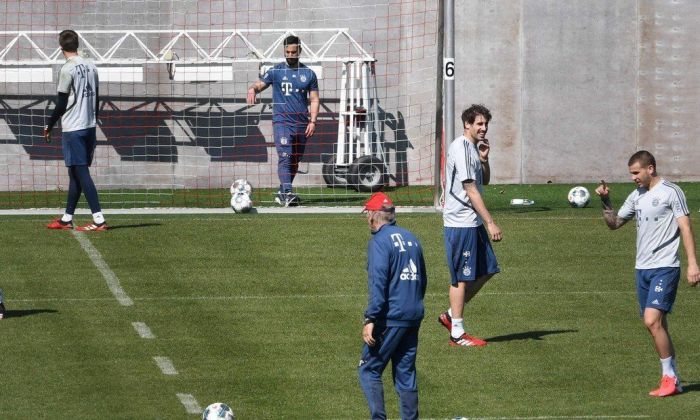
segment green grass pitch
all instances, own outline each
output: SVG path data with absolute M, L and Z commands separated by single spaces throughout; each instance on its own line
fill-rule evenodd
M 367 418 L 368 411 L 355 374 L 361 347 L 360 331 L 366 299 L 366 245 L 370 235 L 363 215 L 231 215 L 108 216 L 113 230 L 87 236 L 134 303 L 132 307 L 118 304 L 104 278 L 72 233 L 45 230 L 46 217 L 1 216 L 0 286 L 4 291 L 9 313 L 0 323 L 0 419 L 48 418 L 193 419 L 198 415 L 188 414 L 176 394 L 191 394 L 202 408 L 216 400 L 230 404 L 240 419 Z M 665 400 L 647 397 L 661 375 L 651 340 L 638 317 L 633 278 L 635 228 L 632 223 L 613 233 L 604 226 L 596 198 L 587 209 L 570 209 L 564 199 L 569 186 L 556 185 L 488 186 L 485 199 L 504 232 L 504 240 L 494 246 L 503 271 L 466 307 L 465 321 L 469 331 L 490 341 L 488 347 L 459 349 L 447 346 L 447 332 L 435 320 L 447 306 L 447 281 L 440 214 L 398 214 L 398 223 L 416 232 L 424 245 L 429 278 L 425 319 L 421 329 L 417 364 L 422 418 L 621 418 L 692 419 L 700 414 L 700 289 L 690 289 L 683 277 L 670 323 L 686 393 Z M 687 193 L 695 233 L 700 235 L 700 184 L 681 184 Z M 399 418 L 389 367 L 384 378 L 388 416 Z M 178 374 L 164 376 L 153 357 L 168 357 Z M 632 184 L 612 185 L 613 202 L 619 206 Z M 144 322 L 156 338 L 142 339 L 131 324 Z M 507 202 L 514 197 L 535 199 L 532 207 L 510 207 Z

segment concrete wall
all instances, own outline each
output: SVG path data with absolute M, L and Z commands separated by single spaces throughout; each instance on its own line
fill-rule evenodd
M 700 1 L 688 0 L 456 0 L 456 133 L 461 133 L 459 113 L 471 103 L 485 103 L 494 113 L 491 129 L 493 181 L 497 183 L 594 182 L 598 180 L 626 181 L 626 159 L 642 147 L 656 154 L 660 171 L 673 180 L 700 180 L 700 130 L 696 121 L 700 112 L 700 45 L 697 41 L 697 28 L 700 24 Z M 433 184 L 437 56 L 437 2 L 354 0 L 270 0 L 200 1 L 188 0 L 44 2 L 8 0 L 0 8 L 0 30 L 113 29 L 181 29 L 349 27 L 353 36 L 377 58 L 377 78 L 382 133 L 394 184 Z M 146 66 L 146 84 L 105 84 L 102 93 L 114 105 L 101 131 L 96 172 L 101 187 L 154 185 L 192 187 L 225 186 L 234 177 L 245 176 L 261 187 L 276 184 L 276 155 L 271 143 L 269 110 L 261 106 L 249 108 L 243 103 L 246 86 L 256 78 L 257 66 L 238 67 L 231 83 L 172 83 L 162 66 Z M 56 84 L 0 84 L 4 114 L 0 115 L 0 189 L 48 188 L 65 184 L 58 148 L 46 149 L 38 135 Z M 320 186 L 320 155 L 327 153 L 336 133 L 340 66 L 326 66 L 321 84 L 323 133 L 310 148 L 299 183 Z M 318 47 L 321 40 L 311 36 L 304 40 Z
M 473 103 L 484 103 L 492 109 L 494 115 L 489 136 L 493 146 L 493 176 L 496 182 L 544 183 L 595 182 L 600 179 L 623 181 L 628 179 L 626 164 L 628 157 L 637 150 L 647 149 L 656 155 L 660 172 L 673 180 L 700 180 L 700 131 L 697 120 L 700 110 L 700 45 L 697 41 L 697 28 L 700 24 L 700 2 L 688 0 L 600 0 L 577 1 L 548 0 L 457 0 L 457 62 L 462 76 L 457 83 L 457 109 L 461 110 Z

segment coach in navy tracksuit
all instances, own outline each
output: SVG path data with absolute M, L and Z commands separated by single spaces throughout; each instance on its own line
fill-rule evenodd
M 367 399 L 372 419 L 385 419 L 382 373 L 391 359 L 393 368 L 393 381 L 399 397 L 401 417 L 405 419 L 418 419 L 418 397 L 415 365 L 418 341 L 418 332 L 424 313 L 423 299 L 427 283 L 422 247 L 416 237 L 409 231 L 395 225 L 395 209 L 390 199 L 384 193 L 375 193 L 364 207 L 373 236 L 368 245 L 368 279 L 369 295 L 362 335 L 365 343 L 358 369 L 360 383 Z

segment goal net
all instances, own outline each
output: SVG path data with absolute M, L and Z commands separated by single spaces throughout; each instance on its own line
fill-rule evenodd
M 46 143 L 40 134 L 55 105 L 58 72 L 64 60 L 58 45 L 58 33 L 65 28 L 79 32 L 81 55 L 97 64 L 100 80 L 100 106 L 97 131 L 98 143 L 91 171 L 104 208 L 175 207 L 228 207 L 230 186 L 235 179 L 244 178 L 253 185 L 255 206 L 271 205 L 280 184 L 273 133 L 271 88 L 259 94 L 256 105 L 246 104 L 246 89 L 270 67 L 284 60 L 282 40 L 292 33 L 302 42 L 301 62 L 315 71 L 319 82 L 320 110 L 315 134 L 308 139 L 293 186 L 305 206 L 357 205 L 372 192 L 383 188 L 400 205 L 433 205 L 435 191 L 436 139 L 442 122 L 436 121 L 438 2 L 393 1 L 192 1 L 109 1 L 69 0 L 52 2 L 7 0 L 0 7 L 0 208 L 63 208 L 68 181 L 61 150 L 60 129 L 54 130 L 52 142 Z

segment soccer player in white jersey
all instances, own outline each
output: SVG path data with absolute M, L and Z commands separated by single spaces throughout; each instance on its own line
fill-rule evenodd
M 96 146 L 96 126 L 99 98 L 99 80 L 96 66 L 78 55 L 79 39 L 78 34 L 71 30 L 64 30 L 59 35 L 59 44 L 63 54 L 67 61 L 62 67 L 59 75 L 57 104 L 44 129 L 43 136 L 49 143 L 52 129 L 60 117 L 62 130 L 62 148 L 65 164 L 68 169 L 70 182 L 67 197 L 67 205 L 63 216 L 47 224 L 48 229 L 73 229 L 73 216 L 81 195 L 84 194 L 91 210 L 94 222 L 77 228 L 80 231 L 104 231 L 108 228 L 101 210 L 98 193 L 89 171 Z
M 500 271 L 489 237 L 489 232 L 493 241 L 500 241 L 502 237 L 501 229 L 496 225 L 482 198 L 482 186 L 488 184 L 490 179 L 489 153 L 490 147 L 486 135 L 491 117 L 490 111 L 484 105 L 473 105 L 462 113 L 464 131 L 463 135 L 455 139 L 448 148 L 445 170 L 446 178 L 446 195 L 443 213 L 444 235 L 448 266 L 451 274 L 451 285 L 449 289 L 449 298 L 450 308 L 439 316 L 438 320 L 450 333 L 450 346 L 486 346 L 486 341 L 467 334 L 464 327 L 463 314 L 465 304 L 471 300 L 491 277 Z
M 680 393 L 682 389 L 676 366 L 675 351 L 668 329 L 667 315 L 671 310 L 675 299 L 681 272 L 678 250 L 681 238 L 687 255 L 687 282 L 694 287 L 700 280 L 700 270 L 697 262 L 694 236 L 689 217 L 689 211 L 683 191 L 676 185 L 660 177 L 656 170 L 656 161 L 652 154 L 643 150 L 637 152 L 630 157 L 628 164 L 632 180 L 637 184 L 637 189 L 629 195 L 616 214 L 609 197 L 610 190 L 605 183 L 597 187 L 596 192 L 602 200 L 604 220 L 609 228 L 615 231 L 634 217 L 637 227 L 635 278 L 641 317 L 653 340 L 662 366 L 662 377 L 658 388 L 649 392 L 651 396 L 664 397 Z

